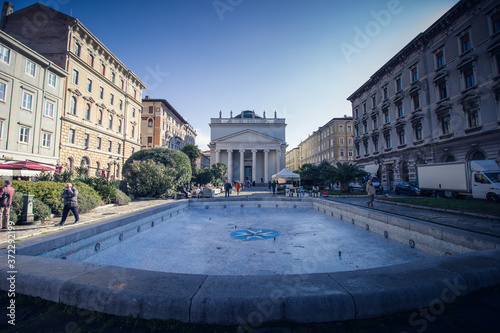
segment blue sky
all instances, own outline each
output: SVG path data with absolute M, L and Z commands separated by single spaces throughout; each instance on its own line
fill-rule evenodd
M 244 110 L 253 110 L 261 116 L 264 110 L 269 118 L 276 110 L 278 117 L 287 118 L 286 138 L 289 150 L 295 147 L 310 134 L 332 118 L 352 115 L 351 104 L 345 99 L 370 78 L 369 77 L 418 34 L 427 28 L 458 1 L 454 0 L 259 0 L 148 0 L 142 1 L 44 0 L 40 2 L 78 19 L 130 69 L 148 85 L 142 96 L 165 99 L 198 131 L 197 146 L 206 151 L 210 136 L 209 121 L 221 112 L 227 118 L 232 110 L 234 116 Z M 12 0 L 16 11 L 30 5 L 35 1 Z

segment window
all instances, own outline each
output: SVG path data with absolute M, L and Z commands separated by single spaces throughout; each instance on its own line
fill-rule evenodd
M 388 133 L 384 136 L 386 148 L 391 148 L 391 138 L 390 133 Z
M 0 61 L 2 61 L 8 64 L 9 64 L 10 60 L 10 49 L 7 48 L 1 45 L 0 46 Z
M 153 106 L 149 106 L 149 112 L 150 114 L 154 113 L 154 107 Z
M 420 109 L 419 94 L 417 93 L 411 96 L 413 104 L 413 106 L 415 111 Z
M 492 15 L 491 19 L 492 23 L 493 33 L 495 34 L 499 32 L 500 32 L 500 11 Z
M 73 68 L 72 75 L 72 83 L 76 85 L 78 85 L 79 78 L 79 74 L 78 70 L 74 69 Z
M 56 75 L 54 73 L 50 72 L 48 72 L 48 80 L 47 82 L 49 86 L 55 87 L 56 85 Z
M 471 42 L 470 38 L 469 33 L 466 33 L 460 37 L 461 52 L 464 53 L 470 50 L 471 48 Z
M 447 85 L 446 80 L 441 80 L 443 81 L 438 82 L 438 87 L 440 101 L 441 100 L 448 98 L 447 89 Z
M 134 99 L 138 98 L 137 97 L 137 92 L 134 88 Z
M 86 120 L 90 120 L 91 114 L 91 107 L 89 103 L 87 103 L 85 108 L 85 112 L 84 117 Z
M 399 140 L 400 145 L 404 145 L 405 143 L 405 132 L 406 131 L 402 130 L 398 132 Z
M 363 102 L 363 113 L 366 113 L 367 111 L 367 106 L 366 102 Z
M 402 102 L 398 102 L 396 105 L 397 109 L 398 117 L 403 117 L 404 115 L 403 105 Z
M 374 149 L 375 152 L 379 150 L 379 144 L 378 137 L 374 137 L 372 141 L 373 141 Z
M 131 131 L 131 135 L 133 139 L 135 135 L 135 126 L 132 126 Z
M 114 103 L 114 94 L 110 93 L 110 105 L 113 105 Z
M 416 66 L 415 66 L 413 67 L 412 67 L 410 71 L 411 71 L 411 78 L 413 84 L 415 82 L 418 81 L 418 71 Z
M 106 74 L 106 67 L 103 63 L 101 69 L 101 73 L 104 77 Z
M 115 77 L 116 79 L 115 74 L 113 71 L 111 74 L 111 79 L 112 83 L 115 83 Z
M 51 144 L 51 133 L 48 133 L 44 132 L 42 136 L 42 147 L 49 148 L 50 148 Z
M 74 53 L 78 56 L 82 55 L 81 54 L 81 45 L 79 43 L 75 42 L 74 47 Z
M 396 78 L 395 82 L 396 86 L 396 92 L 400 92 L 402 89 L 402 84 L 401 77 L 397 77 L 399 78 Z
M 112 142 L 110 139 L 108 142 L 108 152 L 112 152 Z
M 415 139 L 419 141 L 422 140 L 422 125 L 423 124 L 419 123 L 415 125 L 414 129 Z
M 101 87 L 99 89 L 99 97 L 102 101 L 104 98 L 104 89 L 105 88 Z
M 388 91 L 388 87 L 386 86 L 383 87 L 383 92 L 384 100 L 387 100 L 389 98 Z
M 119 103 L 119 110 L 122 111 L 123 109 L 123 100 L 120 100 Z
M 35 63 L 27 59 L 25 72 L 29 75 L 33 77 L 35 76 L 35 70 L 36 66 Z
M 368 132 L 367 121 L 363 121 L 363 125 L 364 133 L 367 133 Z
M 390 122 L 390 117 L 389 110 L 387 109 L 385 109 L 383 110 L 384 114 L 384 121 L 386 124 Z
M 111 115 L 109 115 L 108 120 L 108 128 L 111 129 L 112 129 L 113 125 L 113 116 Z
M 97 121 L 99 125 L 102 125 L 103 116 L 103 112 L 104 111 L 100 110 L 98 112 L 98 117 Z
M 6 91 L 6 84 L 1 82 L 0 83 L 0 101 L 5 101 Z
M 340 145 L 344 145 L 344 138 L 342 137 L 339 138 L 339 143 Z
M 97 144 L 96 148 L 99 150 L 101 150 L 101 146 L 102 140 L 99 136 L 97 139 Z
M 359 136 L 359 126 L 357 123 L 355 126 L 354 124 L 355 134 L 357 136 Z
M 348 157 L 353 157 L 353 151 L 354 150 L 350 149 L 348 151 Z
M 352 132 L 352 125 L 347 125 L 347 132 Z
M 359 117 L 359 109 L 357 108 L 355 108 L 355 112 L 354 113 L 356 118 Z
M 438 69 L 444 66 L 445 65 L 444 58 L 444 52 L 441 50 L 437 52 L 435 58 L 436 56 L 436 68 Z
M 378 127 L 378 117 L 376 116 L 372 118 L 373 125 L 373 129 L 379 128 Z
M 77 103 L 76 97 L 72 96 L 70 100 L 70 108 L 69 113 L 74 114 L 72 115 L 76 115 Z
M 123 91 L 125 87 L 125 83 L 124 80 L 121 80 L 121 88 Z
M 51 101 L 46 101 L 45 106 L 45 110 L 44 114 L 45 116 L 53 118 L 54 114 L 54 103 L 50 102 Z
M 152 146 L 153 142 L 153 138 L 152 136 L 148 136 L 147 140 L 147 144 L 148 146 Z
M 473 107 L 467 111 L 467 115 L 468 123 L 469 127 L 471 128 L 479 126 L 479 108 L 477 107 Z
M 75 142 L 75 137 L 76 137 L 75 133 L 75 129 L 69 129 L 68 136 L 68 143 L 74 144 Z
M 375 108 L 377 106 L 377 102 L 376 95 L 373 95 L 372 98 L 372 108 Z
M 132 108 L 132 118 L 135 118 L 136 114 L 136 109 L 134 108 Z
M 441 120 L 441 130 L 443 135 L 449 134 L 451 130 L 451 119 L 449 114 L 445 115 L 443 115 L 440 120 Z
M 153 127 L 153 120 L 152 119 L 148 119 L 148 127 Z
M 467 89 L 472 87 L 475 85 L 474 74 L 472 67 L 467 69 L 463 72 L 465 87 Z
M 339 127 L 339 132 L 344 132 L 344 125 L 343 124 L 339 124 L 338 129 Z
M 348 138 L 348 145 L 352 145 L 353 141 L 353 139 L 352 138 Z
M 32 110 L 32 107 L 33 95 L 27 92 L 23 92 L 23 95 L 22 108 L 28 110 Z
M 119 120 L 118 123 L 118 132 L 121 133 L 122 131 L 122 120 Z
M 0 140 L 3 136 L 3 132 L 4 122 L 3 120 L 0 120 Z
M 121 145 L 122 144 L 118 143 L 117 148 L 117 154 L 121 154 Z
M 87 92 L 91 93 L 92 91 L 92 79 L 88 78 L 87 81 L 87 87 L 86 85 Z
M 89 134 L 85 134 L 84 139 L 83 146 L 85 149 L 89 148 L 90 139 L 90 135 Z
M 29 143 L 29 136 L 30 128 L 22 126 L 20 128 L 20 137 L 19 141 L 22 143 Z
M 92 68 L 94 65 L 94 56 L 90 54 L 88 56 L 88 66 L 89 64 Z

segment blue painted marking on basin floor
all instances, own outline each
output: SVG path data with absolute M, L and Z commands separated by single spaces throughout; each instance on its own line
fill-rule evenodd
M 232 232 L 231 236 L 237 239 L 246 240 L 261 240 L 265 239 L 274 238 L 280 235 L 279 232 L 273 230 L 265 229 L 243 229 L 245 230 L 240 230 Z

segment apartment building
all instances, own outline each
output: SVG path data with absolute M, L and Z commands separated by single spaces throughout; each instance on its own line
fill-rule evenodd
M 299 169 L 300 168 L 299 164 L 300 158 L 300 147 L 296 147 L 286 153 L 286 168 L 290 171 L 294 171 Z
M 63 108 L 63 97 L 66 77 L 68 73 L 63 69 L 2 31 L 0 31 L 0 159 L 1 163 L 10 162 L 23 162 L 28 161 L 55 168 L 59 161 L 60 119 Z M 0 170 L 0 176 L 13 176 L 12 170 Z M 19 170 L 17 176 L 29 176 L 34 175 L 26 170 Z
M 141 142 L 142 148 L 162 147 L 180 150 L 187 144 L 191 144 L 195 145 L 196 132 L 192 126 L 181 116 L 179 112 L 164 99 L 151 99 L 148 95 L 142 100 L 141 119 Z
M 500 2 L 491 0 L 461 0 L 426 30 L 416 37 L 375 73 L 347 99 L 352 103 L 354 127 L 355 161 L 362 165 L 379 166 L 379 175 L 385 188 L 390 188 L 399 181 L 417 180 L 416 165 L 423 163 L 462 161 L 488 159 L 500 161 L 500 111 L 499 107 L 500 87 Z
M 72 170 L 76 166 L 88 167 L 91 175 L 105 175 L 121 180 L 121 167 L 126 159 L 141 148 L 140 139 L 140 113 L 142 106 L 142 90 L 146 88 L 145 84 L 128 68 L 95 36 L 77 19 L 38 3 L 14 12 L 12 3 L 6 2 L 2 11 L 1 29 L 47 58 L 70 74 L 64 88 L 63 110 L 61 120 L 59 162 L 67 170 Z M 29 29 L 25 22 L 35 22 L 39 23 L 34 29 Z
M 312 164 L 319 165 L 322 161 L 326 161 L 333 165 L 338 162 L 345 162 L 352 161 L 354 157 L 353 124 L 352 117 L 345 116 L 342 118 L 334 118 L 314 132 L 306 139 L 299 144 L 298 151 L 300 156 L 297 164 L 299 169 L 304 164 Z M 287 164 L 289 155 L 287 153 Z

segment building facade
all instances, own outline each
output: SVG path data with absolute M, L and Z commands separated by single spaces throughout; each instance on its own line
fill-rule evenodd
M 191 144 L 195 145 L 196 132 L 192 126 L 164 99 L 152 99 L 148 96 L 142 100 L 141 123 L 141 144 L 142 148 L 164 147 L 179 150 L 183 148 L 185 144 Z
M 300 147 L 296 147 L 286 153 L 286 168 L 290 171 L 294 172 L 300 168 L 299 164 L 300 158 Z
M 0 31 L 0 159 L 2 163 L 13 161 L 33 161 L 40 164 L 55 168 L 59 160 L 60 129 L 65 80 L 68 73 L 55 64 L 2 31 Z
M 129 69 L 77 19 L 38 3 L 15 12 L 12 5 L 6 1 L 2 12 L 1 29 L 44 56 L 68 72 L 69 76 L 64 89 L 63 111 L 61 115 L 61 122 L 59 162 L 67 170 L 72 170 L 76 166 L 88 167 L 91 175 L 105 175 L 121 180 L 121 167 L 126 159 L 141 148 L 140 139 L 140 112 L 142 105 L 142 89 L 146 88 L 145 84 Z M 31 27 L 25 22 L 36 22 L 44 26 Z
M 383 66 L 348 98 L 352 105 L 354 125 L 355 161 L 360 164 L 380 167 L 378 171 L 385 188 L 392 188 L 397 181 L 417 180 L 416 165 L 423 163 L 462 161 L 482 159 L 500 160 L 500 111 L 499 107 L 500 87 L 500 2 L 491 0 L 461 0 L 430 27 L 415 38 Z
M 287 156 L 287 166 L 289 158 L 295 160 L 295 171 L 305 164 L 310 164 L 319 165 L 322 161 L 326 161 L 333 165 L 338 162 L 346 162 L 353 161 L 354 157 L 353 124 L 352 117 L 345 116 L 342 118 L 333 118 L 326 124 L 320 127 L 306 139 L 300 143 L 296 152 L 291 151 Z M 295 157 L 296 153 L 300 156 Z
M 256 115 L 254 111 L 247 110 L 233 118 L 232 111 L 229 118 L 223 118 L 221 111 L 218 118 L 212 118 L 210 123 L 211 133 L 210 151 L 211 165 L 220 162 L 228 165 L 228 172 L 227 177 L 228 181 L 250 181 L 259 184 L 267 183 L 271 180 L 271 176 L 282 170 L 286 164 L 286 124 L 284 118 L 277 118 L 276 111 L 273 118 L 266 118 L 265 111 L 263 116 Z

